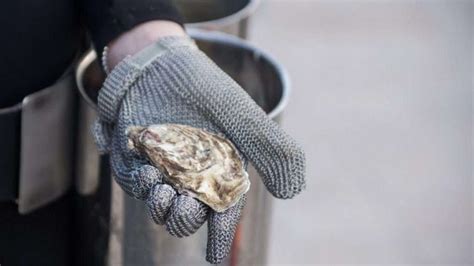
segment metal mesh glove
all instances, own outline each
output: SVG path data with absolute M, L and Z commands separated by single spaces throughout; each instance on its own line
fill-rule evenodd
M 138 199 L 145 200 L 153 220 L 158 224 L 164 224 L 169 233 L 178 237 L 188 236 L 193 233 L 208 219 L 208 245 L 206 259 L 212 263 L 219 263 L 228 255 L 238 221 L 245 202 L 245 196 L 234 206 L 222 213 L 217 213 L 196 199 L 183 195 L 178 195 L 172 187 L 163 183 L 163 177 L 159 170 L 149 165 L 146 160 L 127 148 L 127 138 L 126 129 L 132 125 L 146 126 L 153 124 L 173 123 L 202 128 L 211 132 L 224 135 L 233 142 L 245 158 L 250 161 L 262 176 L 265 186 L 277 198 L 290 198 L 299 193 L 304 187 L 305 158 L 302 149 L 270 119 L 266 115 L 240 86 L 211 61 L 206 55 L 199 50 L 192 40 L 186 37 L 167 37 L 148 47 L 132 57 L 128 57 L 118 64 L 107 78 L 99 94 L 99 118 L 95 126 L 94 134 L 100 151 L 110 153 L 111 166 L 116 180 L 127 193 Z

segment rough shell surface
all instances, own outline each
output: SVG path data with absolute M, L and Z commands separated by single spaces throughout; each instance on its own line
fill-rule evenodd
M 234 145 L 228 140 L 215 134 L 193 127 L 175 124 L 164 124 L 145 127 L 135 126 L 128 128 L 129 148 L 134 149 L 147 158 L 152 165 L 160 169 L 164 174 L 166 183 L 171 184 L 179 193 L 195 197 L 209 206 L 218 213 L 224 211 L 235 204 L 249 189 L 250 183 L 248 176 L 238 152 Z

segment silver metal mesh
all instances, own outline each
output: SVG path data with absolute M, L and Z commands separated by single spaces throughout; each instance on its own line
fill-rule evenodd
M 108 76 L 99 95 L 99 119 L 96 125 L 95 135 L 99 148 L 110 153 L 112 170 L 117 181 L 127 193 L 139 199 L 146 199 L 152 217 L 157 224 L 166 224 L 166 229 L 174 236 L 182 237 L 194 233 L 209 217 L 209 230 L 207 260 L 212 263 L 219 263 L 229 253 L 235 229 L 245 202 L 245 197 L 237 204 L 223 213 L 216 213 L 200 202 L 187 196 L 170 193 L 168 188 L 161 184 L 160 174 L 143 159 L 127 148 L 127 140 L 126 129 L 132 125 L 146 126 L 152 124 L 172 123 L 183 124 L 205 129 L 214 133 L 223 134 L 233 142 L 246 159 L 250 161 L 262 176 L 265 186 L 277 198 L 291 198 L 300 192 L 305 187 L 305 157 L 301 148 L 274 122 L 266 117 L 265 113 L 240 86 L 220 69 L 187 38 L 171 37 L 161 40 L 133 57 L 126 58 Z

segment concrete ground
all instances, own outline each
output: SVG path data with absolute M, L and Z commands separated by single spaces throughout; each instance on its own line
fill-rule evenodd
M 355 265 L 473 265 L 472 142 L 472 72 L 473 5 L 472 1 L 407 1 L 344 1 L 264 0 L 252 21 L 251 41 L 268 51 L 286 66 L 292 78 L 292 96 L 285 115 L 284 126 L 306 149 L 308 186 L 303 194 L 293 200 L 275 201 L 268 263 L 272 265 L 330 265 L 334 264 Z

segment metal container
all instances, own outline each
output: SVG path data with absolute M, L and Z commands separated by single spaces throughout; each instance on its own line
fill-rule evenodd
M 102 235 L 101 240 L 108 234 L 107 243 L 99 242 L 97 248 L 90 248 L 96 258 L 107 261 L 109 265 L 206 265 L 205 258 L 207 235 L 207 226 L 203 225 L 198 232 L 189 237 L 180 239 L 170 236 L 162 226 L 155 225 L 150 218 L 143 202 L 128 197 L 115 182 L 111 180 L 105 156 L 101 158 L 95 148 L 90 132 L 90 125 L 96 117 L 96 98 L 104 76 L 97 62 L 95 52 L 89 51 L 79 64 L 76 75 L 78 87 L 82 96 L 80 107 L 80 131 L 78 151 L 78 191 L 86 197 L 99 197 L 97 193 L 108 193 L 107 186 L 111 187 L 109 203 L 102 195 L 100 204 L 93 205 L 101 225 L 94 225 L 94 234 Z M 268 114 L 273 120 L 280 121 L 281 115 L 288 98 L 289 82 L 286 73 L 279 64 L 264 52 L 235 37 L 225 34 L 194 31 L 191 34 L 201 49 L 244 88 L 249 94 Z M 247 201 L 233 246 L 231 254 L 221 265 L 252 265 L 265 263 L 271 206 L 271 198 L 255 170 L 250 167 L 249 172 L 252 185 L 249 191 Z M 88 265 L 95 264 L 89 260 Z M 107 205 L 111 203 L 109 211 Z
M 244 38 L 247 38 L 247 30 L 249 17 L 255 10 L 259 3 L 259 0 L 173 0 L 175 5 L 183 16 L 186 24 L 186 28 L 195 28 L 207 30 L 224 32 Z

